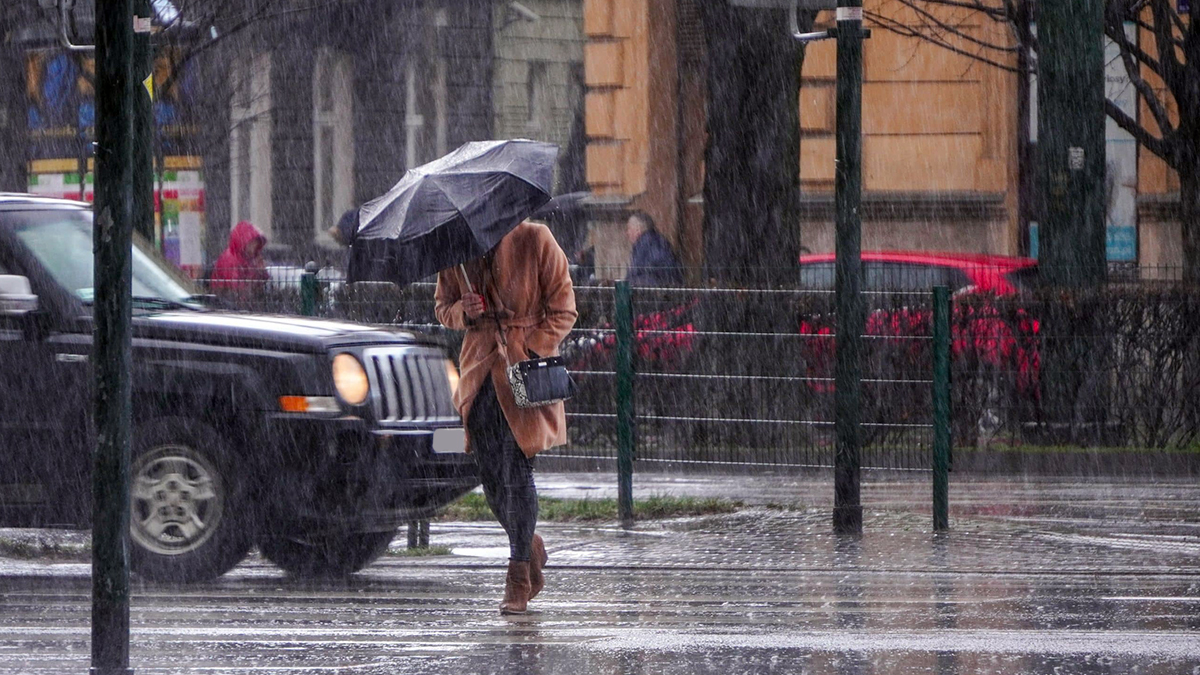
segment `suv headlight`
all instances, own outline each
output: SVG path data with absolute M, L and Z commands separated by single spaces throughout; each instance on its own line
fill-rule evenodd
M 369 393 L 369 383 L 367 374 L 361 362 L 354 355 L 347 353 L 341 353 L 334 357 L 332 364 L 332 372 L 335 388 L 340 397 L 347 403 L 351 405 L 360 405 L 366 401 Z

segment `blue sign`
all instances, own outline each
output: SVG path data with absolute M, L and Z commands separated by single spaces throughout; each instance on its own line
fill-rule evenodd
M 1177 0 L 1177 9 L 1178 13 L 1183 14 L 1190 12 L 1190 0 Z
M 1111 225 L 1107 228 L 1106 239 L 1106 257 L 1108 261 L 1131 262 L 1137 261 L 1137 237 L 1136 226 L 1115 226 Z

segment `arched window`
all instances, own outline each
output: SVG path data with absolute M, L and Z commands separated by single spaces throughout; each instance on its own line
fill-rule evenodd
M 230 170 L 231 190 L 231 228 L 242 220 L 253 222 L 269 239 L 272 231 L 272 143 L 271 54 L 261 54 L 244 62 L 244 67 L 231 70 L 232 97 L 231 102 Z
M 354 206 L 354 162 L 352 65 L 349 55 L 323 49 L 318 55 L 313 75 L 313 146 L 314 188 L 314 224 L 317 241 L 332 245 L 333 241 L 325 231 L 336 224 L 342 213 Z
M 433 12 L 432 19 L 434 30 L 425 32 L 419 39 L 419 45 L 406 56 L 405 88 L 406 168 L 410 169 L 446 154 L 449 134 L 448 72 L 449 60 L 442 50 L 443 41 L 440 37 L 449 24 L 448 11 L 443 7 Z

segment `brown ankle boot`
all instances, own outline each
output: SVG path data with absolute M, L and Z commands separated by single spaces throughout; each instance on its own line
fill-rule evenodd
M 531 589 L 530 578 L 530 563 L 510 559 L 506 579 L 504 599 L 500 607 L 500 614 L 505 615 L 522 614 L 526 612 Z
M 530 573 L 531 591 L 529 596 L 530 600 L 537 596 L 544 587 L 545 583 L 543 568 L 548 560 L 548 555 L 546 552 L 543 539 L 540 535 L 534 534 L 531 548 Z

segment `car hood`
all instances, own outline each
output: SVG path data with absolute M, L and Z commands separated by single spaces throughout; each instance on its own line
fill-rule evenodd
M 292 316 L 190 311 L 182 310 L 134 316 L 134 335 L 141 339 L 182 341 L 245 347 L 279 349 L 287 351 L 310 351 L 321 352 L 337 346 L 430 342 L 429 338 L 415 333 L 354 323 Z

